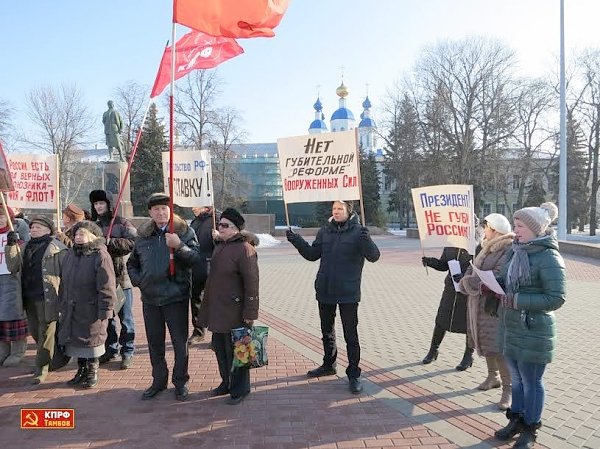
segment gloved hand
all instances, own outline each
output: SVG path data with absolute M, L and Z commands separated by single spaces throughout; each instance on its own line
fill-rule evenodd
M 424 267 L 431 266 L 436 260 L 436 259 L 432 257 L 422 257 L 422 263 Z
M 292 242 L 297 236 L 297 234 L 292 231 L 291 228 L 287 228 L 285 234 L 286 232 L 286 237 L 289 242 Z
M 18 233 L 14 231 L 10 231 L 7 235 L 6 240 L 6 245 L 9 246 L 17 244 L 20 239 L 19 235 Z
M 453 275 L 452 274 L 452 278 L 455 283 L 459 283 L 461 279 L 462 279 L 464 275 L 462 273 L 458 273 Z

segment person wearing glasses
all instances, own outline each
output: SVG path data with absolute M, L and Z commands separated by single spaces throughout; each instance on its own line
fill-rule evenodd
M 254 234 L 244 231 L 245 221 L 242 215 L 234 208 L 227 208 L 222 212 L 218 224 L 218 230 L 213 233 L 216 245 L 211 258 L 211 263 L 205 290 L 205 295 L 200 307 L 198 323 L 212 332 L 212 345 L 217 361 L 221 378 L 221 384 L 211 392 L 213 396 L 231 395 L 226 402 L 231 405 L 239 404 L 250 392 L 250 376 L 248 368 L 238 368 L 232 373 L 233 347 L 230 330 L 243 326 L 251 326 L 258 317 L 259 307 L 259 273 L 256 249 L 259 241 Z
M 142 396 L 143 400 L 151 399 L 167 388 L 169 372 L 165 358 L 165 323 L 169 330 L 175 359 L 172 377 L 176 399 L 180 401 L 188 400 L 189 392 L 186 385 L 189 379 L 188 368 L 188 344 L 189 305 L 191 282 L 191 268 L 200 256 L 198 250 L 198 244 L 195 233 L 184 220 L 177 215 L 173 215 L 174 233 L 169 233 L 169 223 L 171 216 L 170 197 L 163 193 L 154 193 L 148 198 L 147 205 L 151 219 L 139 226 L 133 250 L 127 264 L 128 272 L 133 286 L 140 287 L 146 335 L 149 349 L 153 381 L 151 386 L 145 390 Z M 174 274 L 171 270 L 170 260 L 171 252 L 174 258 Z
M 360 289 L 362 272 L 365 259 L 374 263 L 380 258 L 380 251 L 371 238 L 368 229 L 359 223 L 358 215 L 354 213 L 352 203 L 339 200 L 332 203 L 332 215 L 327 223 L 319 231 L 311 246 L 299 235 L 288 229 L 286 233 L 287 239 L 298 251 L 301 256 L 310 261 L 321 260 L 315 283 L 316 297 L 318 303 L 324 353 L 323 364 L 307 373 L 307 377 L 317 377 L 335 375 L 337 354 L 336 339 L 334 322 L 337 308 L 339 307 L 348 357 L 348 366 L 346 370 L 350 391 L 354 394 L 358 394 L 362 391 L 360 361 L 360 347 L 357 328 L 358 322 L 358 308 L 361 297 Z

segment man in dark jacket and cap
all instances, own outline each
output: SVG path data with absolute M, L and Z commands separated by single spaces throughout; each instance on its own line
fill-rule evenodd
M 189 393 L 186 385 L 189 379 L 188 368 L 188 348 L 189 304 L 191 281 L 191 268 L 199 258 L 198 243 L 194 232 L 185 221 L 176 215 L 173 215 L 174 233 L 169 233 L 169 221 L 171 216 L 170 197 L 163 193 L 155 193 L 150 196 L 147 203 L 151 219 L 139 226 L 135 245 L 127 264 L 132 284 L 140 288 L 143 307 L 143 313 L 152 369 L 153 383 L 143 392 L 142 399 L 151 399 L 167 388 L 169 372 L 165 358 L 165 323 L 168 327 L 174 352 L 175 360 L 172 375 L 172 382 L 175 387 L 176 400 L 185 401 L 188 397 Z M 175 272 L 171 271 L 170 260 L 172 252 Z
M 204 340 L 205 329 L 198 324 L 197 319 L 200 308 L 203 293 L 208 274 L 208 265 L 215 245 L 212 237 L 213 225 L 213 208 L 209 206 L 204 207 L 193 207 L 192 211 L 195 217 L 190 224 L 196 235 L 199 245 L 200 258 L 194 265 L 192 269 L 192 291 L 190 304 L 192 317 L 193 331 L 188 341 L 190 345 L 199 343 Z
M 115 216 L 113 227 L 109 236 L 107 235 L 114 212 L 111 209 L 111 203 L 106 191 L 102 190 L 93 190 L 89 196 L 91 207 L 91 221 L 100 226 L 107 241 L 107 248 L 113 262 L 117 286 L 122 288 L 125 300 L 117 315 L 121 323 L 120 335 L 117 335 L 115 318 L 109 319 L 107 331 L 106 352 L 98 359 L 101 364 L 105 363 L 116 357 L 121 352 L 121 369 L 127 369 L 132 365 L 134 352 L 135 326 L 132 309 L 133 305 L 133 296 L 132 285 L 127 272 L 126 260 L 133 248 L 137 232 L 133 224 L 123 217 Z

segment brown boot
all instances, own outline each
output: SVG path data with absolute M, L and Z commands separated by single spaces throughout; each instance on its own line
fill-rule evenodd
M 477 387 L 477 389 L 485 391 L 495 388 L 500 388 L 501 382 L 495 357 L 485 356 L 488 373 L 488 377 Z
M 512 382 L 510 371 L 503 357 L 499 355 L 496 359 L 497 366 L 498 366 L 502 384 L 502 393 L 500 401 L 498 404 L 499 410 L 506 410 L 511 407 L 512 401 L 512 391 L 511 380 Z

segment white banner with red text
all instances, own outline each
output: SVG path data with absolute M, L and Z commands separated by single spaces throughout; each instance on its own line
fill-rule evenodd
M 58 180 L 57 155 L 42 155 L 10 153 L 7 157 L 8 166 L 12 179 L 14 190 L 7 193 L 7 202 L 10 207 L 14 207 L 32 209 L 57 209 L 58 205 Z
M 355 130 L 348 131 L 283 138 L 277 140 L 280 170 L 283 186 L 283 196 L 286 203 L 344 200 L 360 200 L 358 156 Z
M 476 242 L 474 219 L 473 189 L 472 185 L 437 185 L 411 189 L 416 219 L 418 226 L 422 248 L 435 248 L 450 247 L 465 248 L 470 254 L 475 255 Z

